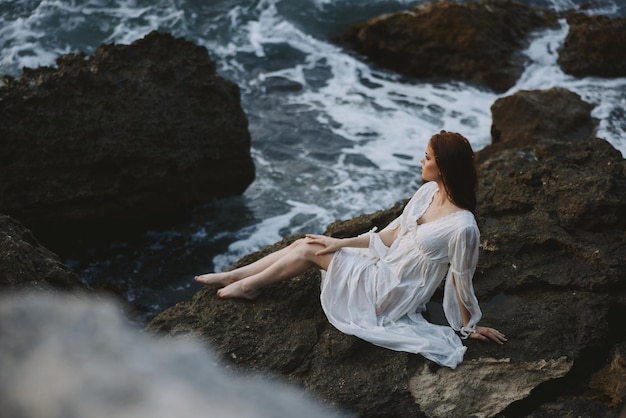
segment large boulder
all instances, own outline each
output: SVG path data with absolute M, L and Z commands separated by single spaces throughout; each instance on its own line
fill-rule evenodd
M 588 116 L 595 106 L 582 100 L 579 95 L 563 88 L 556 87 L 546 90 L 518 91 L 512 95 L 498 98 L 491 107 L 492 118 L 491 135 L 493 144 L 481 151 L 479 158 L 484 159 L 503 150 L 520 147 L 532 144 L 542 138 L 570 141 L 578 139 L 585 139 L 591 136 L 597 125 L 597 121 Z
M 442 1 L 422 4 L 409 10 L 377 17 L 363 23 L 355 24 L 345 33 L 337 39 L 378 65 L 412 77 L 432 79 L 458 79 L 490 88 L 498 92 L 503 92 L 514 86 L 524 69 L 525 59 L 521 53 L 523 46 L 527 44 L 528 36 L 532 31 L 556 24 L 556 16 L 550 12 L 507 0 L 484 0 L 479 2 L 468 2 Z
M 612 18 L 599 15 L 589 15 L 581 13 L 567 14 L 567 22 L 569 26 L 569 32 L 559 52 L 558 62 L 564 72 L 579 77 L 591 76 L 608 77 L 622 77 L 626 76 L 626 21 L 625 17 Z
M 56 68 L 25 69 L 19 78 L 4 77 L 0 89 L 0 211 L 21 221 L 51 248 L 56 250 L 60 241 L 67 241 L 73 233 L 104 235 L 130 229 L 137 229 L 174 219 L 192 207 L 215 197 L 242 193 L 254 179 L 254 167 L 250 152 L 250 138 L 247 119 L 241 106 L 238 86 L 217 74 L 215 65 L 205 48 L 165 33 L 153 32 L 129 45 L 101 45 L 91 57 L 81 53 L 58 57 Z
M 29 290 L 30 291 L 63 292 L 88 291 L 87 287 L 71 269 L 62 263 L 58 256 L 40 244 L 33 234 L 19 222 L 6 215 L 0 215 L 0 293 Z
M 620 153 L 602 139 L 591 137 L 564 138 L 551 131 L 536 130 L 537 141 L 516 140 L 517 126 L 501 127 L 502 135 L 511 139 L 497 152 L 487 149 L 479 155 L 480 184 L 478 217 L 481 230 L 481 254 L 474 284 L 484 312 L 483 324 L 504 330 L 510 340 L 503 346 L 467 340 L 466 360 L 454 370 L 438 367 L 418 355 L 389 351 L 339 332 L 328 323 L 319 305 L 320 272 L 312 270 L 293 280 L 266 289 L 255 302 L 217 299 L 214 288 L 205 288 L 187 302 L 183 302 L 159 314 L 148 326 L 146 331 L 176 338 L 195 336 L 216 350 L 225 361 L 240 369 L 283 376 L 328 401 L 365 417 L 466 416 L 525 415 L 544 416 L 556 410 L 572 411 L 573 416 L 617 416 L 617 402 L 608 403 L 596 396 L 597 390 L 589 377 L 607 366 L 612 346 L 626 340 L 623 319 L 626 315 L 626 248 L 623 244 L 626 239 L 626 185 L 625 162 Z M 402 204 L 393 208 L 330 225 L 326 233 L 335 236 L 350 236 L 383 226 L 400 213 Z M 517 101 L 510 101 L 508 112 L 516 112 L 532 126 L 548 126 L 542 119 L 552 117 L 527 105 L 515 108 Z M 248 263 L 294 240 L 296 235 L 241 259 L 234 267 Z M 440 291 L 428 307 L 431 321 L 443 322 Z M 537 92 L 536 105 L 542 109 L 541 97 L 553 97 L 555 92 Z M 588 107 L 587 124 L 593 124 Z M 494 114 L 494 126 L 501 123 Z

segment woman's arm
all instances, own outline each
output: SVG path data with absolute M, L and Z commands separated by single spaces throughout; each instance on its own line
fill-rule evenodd
M 379 235 L 382 241 L 387 247 L 391 247 L 391 246 L 397 237 L 398 233 L 400 229 L 400 225 L 397 225 L 395 228 L 391 229 L 387 229 L 380 232 Z
M 476 326 L 474 332 L 469 335 L 469 338 L 473 338 L 482 340 L 487 342 L 491 340 L 499 344 L 502 344 L 507 341 L 506 336 L 494 328 L 486 327 Z M 463 303 L 460 297 L 458 290 L 455 285 L 457 298 L 459 303 L 460 311 L 464 327 L 469 323 L 471 317 L 470 313 Z
M 471 318 L 471 314 L 463 302 L 463 301 L 459 293 L 458 286 L 457 288 L 456 282 L 454 282 L 454 286 L 456 295 L 458 302 L 459 307 L 463 326 L 466 327 L 468 324 Z
M 316 255 L 320 255 L 332 253 L 344 247 L 363 248 L 368 248 L 370 241 L 370 234 L 365 234 L 349 238 L 335 238 L 323 235 L 319 235 L 307 234 L 306 237 L 308 243 L 321 245 L 325 247 L 316 253 Z M 383 243 L 388 247 L 392 244 L 396 237 L 400 227 L 399 224 L 396 228 L 382 231 L 378 233 Z
M 473 333 L 469 334 L 469 338 L 479 339 L 487 342 L 491 340 L 499 344 L 502 344 L 507 341 L 505 335 L 499 331 L 493 328 L 480 326 L 476 325 Z M 471 319 L 471 313 L 464 304 L 455 281 L 454 279 L 454 287 L 462 321 L 463 327 L 467 327 Z

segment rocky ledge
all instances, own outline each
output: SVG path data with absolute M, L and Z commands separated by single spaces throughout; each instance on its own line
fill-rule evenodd
M 624 395 L 624 356 L 626 301 L 626 218 L 626 185 L 625 162 L 620 153 L 604 140 L 585 134 L 593 131 L 596 122 L 590 117 L 591 106 L 569 91 L 557 88 L 546 91 L 525 91 L 500 99 L 493 106 L 493 126 L 500 140 L 479 153 L 480 186 L 478 219 L 481 230 L 481 256 L 474 284 L 485 315 L 482 323 L 502 329 L 510 340 L 504 347 L 468 339 L 466 360 L 455 370 L 437 367 L 420 356 L 386 350 L 341 333 L 328 324 L 319 304 L 320 271 L 312 270 L 293 280 L 267 289 L 255 302 L 218 299 L 213 288 L 202 289 L 191 301 L 178 304 L 157 316 L 146 328 L 151 333 L 177 338 L 197 337 L 215 350 L 222 359 L 236 369 L 281 376 L 312 394 L 363 417 L 427 417 L 519 415 L 542 417 L 557 413 L 563 416 L 616 416 Z M 392 209 L 331 224 L 326 232 L 334 236 L 351 236 L 386 224 L 402 210 L 401 203 Z M 298 237 L 291 237 L 242 259 L 236 265 L 246 264 Z M 557 129 L 564 121 L 544 109 L 569 109 L 571 131 Z M 431 321 L 441 321 L 440 293 L 429 306 Z M 532 130 L 519 130 L 520 125 L 533 126 Z
M 247 118 L 241 106 L 238 86 L 218 75 L 213 61 L 205 48 L 164 33 L 153 32 L 129 45 L 101 45 L 91 57 L 81 53 L 61 56 L 57 60 L 57 67 L 25 68 L 20 78 L 3 77 L 0 87 L 0 212 L 11 216 L 24 224 L 53 250 L 70 243 L 75 235 L 107 237 L 131 229 L 151 227 L 176 218 L 190 209 L 214 197 L 241 194 L 253 180 L 255 174 L 251 154 Z

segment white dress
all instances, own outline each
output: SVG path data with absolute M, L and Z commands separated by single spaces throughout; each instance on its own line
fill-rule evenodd
M 480 234 L 472 213 L 463 209 L 433 221 L 418 225 L 417 221 L 429 206 L 438 187 L 434 181 L 420 187 L 399 217 L 390 223 L 384 230 L 400 226 L 397 237 L 389 248 L 385 245 L 377 233 L 370 231 L 369 249 L 343 248 L 335 253 L 322 282 L 321 291 L 321 305 L 330 323 L 343 332 L 389 349 L 417 353 L 441 365 L 455 368 L 462 360 L 466 350 L 455 330 L 465 339 L 473 332 L 482 315 L 473 289 L 472 280 L 478 259 Z M 421 313 L 445 276 L 443 307 L 447 319 L 452 328 L 433 324 L 425 320 Z M 458 303 L 460 298 L 471 315 L 469 323 L 464 328 Z

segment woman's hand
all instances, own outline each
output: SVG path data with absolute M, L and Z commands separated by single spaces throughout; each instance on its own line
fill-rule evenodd
M 494 328 L 477 326 L 476 331 L 470 334 L 469 338 L 473 338 L 488 342 L 489 341 L 493 341 L 499 344 L 504 344 L 507 340 L 504 334 Z
M 306 237 L 307 238 L 306 242 L 310 244 L 315 244 L 322 245 L 324 248 L 316 252 L 316 255 L 322 255 L 331 253 L 335 252 L 341 248 L 345 246 L 342 239 L 335 238 L 323 235 L 319 235 L 307 234 Z

